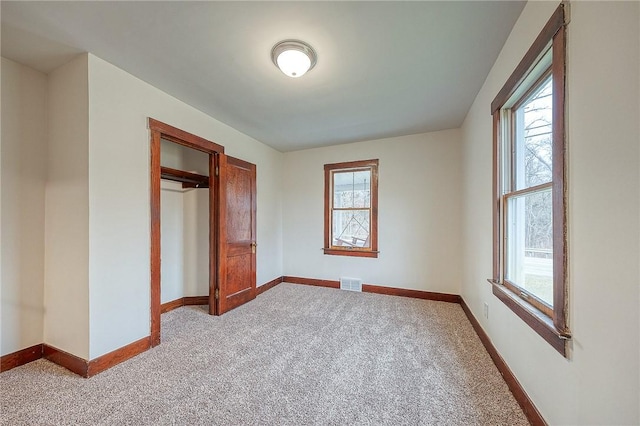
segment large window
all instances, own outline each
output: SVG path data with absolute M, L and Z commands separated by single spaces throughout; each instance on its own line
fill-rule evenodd
M 331 164 L 325 165 L 325 221 L 324 254 L 368 257 L 377 257 L 378 253 L 377 240 L 377 199 L 378 177 L 378 160 L 370 160 Z
M 570 336 L 566 319 L 566 243 L 564 125 L 565 49 L 564 6 L 560 5 L 532 46 L 492 103 L 494 126 L 494 262 L 492 282 L 494 294 L 562 354 L 566 356 L 566 342 Z

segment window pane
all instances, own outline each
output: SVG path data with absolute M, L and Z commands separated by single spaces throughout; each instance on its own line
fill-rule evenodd
M 553 306 L 553 240 L 552 217 L 552 193 L 551 188 L 511 198 L 508 201 L 506 223 L 507 242 L 506 259 L 506 278 L 516 285 L 526 290 L 551 306 Z
M 332 235 L 333 246 L 352 247 L 370 247 L 369 235 L 370 229 L 370 210 L 333 210 Z
M 371 175 L 370 169 L 362 171 L 333 172 L 333 208 L 370 208 L 370 197 Z
M 517 190 L 551 182 L 552 178 L 552 80 L 550 76 L 539 86 L 515 112 L 515 137 L 514 168 L 516 188 Z

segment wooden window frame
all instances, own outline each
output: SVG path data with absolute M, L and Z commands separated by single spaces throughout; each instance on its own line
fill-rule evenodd
M 324 191 L 324 243 L 323 250 L 325 255 L 336 255 L 375 258 L 378 257 L 378 174 L 379 159 L 327 164 L 324 165 L 325 178 Z M 332 245 L 332 213 L 333 209 L 332 178 L 332 173 L 336 171 L 355 171 L 359 169 L 362 170 L 371 170 L 370 223 L 370 247 L 340 247 Z
M 497 297 L 546 341 L 567 358 L 567 343 L 571 336 L 567 321 L 568 304 L 567 295 L 567 264 L 565 158 L 565 65 L 566 57 L 565 24 L 565 4 L 561 3 L 491 104 L 491 112 L 493 116 L 493 277 L 488 280 L 492 285 L 493 294 Z M 505 197 L 502 185 L 502 132 L 501 113 L 504 106 L 525 81 L 531 71 L 548 49 L 550 45 L 552 49 L 550 73 L 553 79 L 552 144 L 553 171 L 551 183 L 518 191 L 512 191 Z M 544 186 L 551 186 L 553 207 L 553 307 L 551 308 L 537 298 L 505 279 L 505 215 L 507 198 L 537 190 Z M 546 70 L 531 87 L 537 87 L 549 74 Z M 524 93 L 520 99 L 525 98 L 529 93 Z

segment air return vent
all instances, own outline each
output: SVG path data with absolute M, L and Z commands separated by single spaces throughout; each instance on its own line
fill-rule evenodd
M 362 281 L 361 279 L 353 278 L 341 277 L 340 280 L 340 289 L 361 292 L 362 290 Z

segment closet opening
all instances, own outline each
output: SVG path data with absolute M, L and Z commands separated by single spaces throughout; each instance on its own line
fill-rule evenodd
M 219 156 L 225 152 L 223 146 L 153 119 L 149 117 L 150 141 L 151 236 L 151 284 L 150 323 L 151 346 L 157 346 L 161 340 L 160 316 L 162 303 L 182 303 L 187 301 L 199 304 L 209 304 L 209 314 L 217 314 L 214 297 L 217 289 L 217 256 L 218 212 L 217 201 L 219 188 L 215 173 Z M 185 220 L 185 209 L 189 217 Z
M 209 205 L 209 154 L 161 138 L 161 194 L 160 211 L 161 233 L 161 272 L 160 276 L 161 286 L 161 314 L 185 305 L 209 305 L 209 220 L 210 208 L 216 208 Z

